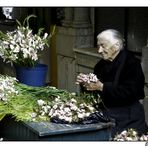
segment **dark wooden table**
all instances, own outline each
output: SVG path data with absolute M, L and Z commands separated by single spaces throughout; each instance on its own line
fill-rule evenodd
M 101 123 L 84 125 L 76 124 L 59 124 L 48 122 L 16 122 L 13 118 L 9 117 L 5 117 L 0 123 L 0 129 L 1 135 L 0 135 L 4 140 L 5 141 L 109 141 L 111 137 L 111 129 L 114 125 L 115 124 L 111 122 L 105 123 Z

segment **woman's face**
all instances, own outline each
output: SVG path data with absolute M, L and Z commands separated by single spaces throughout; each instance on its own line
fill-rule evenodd
M 98 47 L 98 52 L 102 57 L 104 60 L 108 60 L 112 61 L 117 53 L 118 51 L 119 53 L 119 51 L 115 45 L 117 43 L 115 41 L 107 39 L 108 38 L 102 38 L 98 39 L 97 45 Z

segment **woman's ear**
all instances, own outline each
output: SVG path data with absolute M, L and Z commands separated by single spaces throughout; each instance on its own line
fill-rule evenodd
M 116 50 L 118 51 L 120 48 L 120 43 L 118 42 L 116 42 L 115 45 L 114 45 Z

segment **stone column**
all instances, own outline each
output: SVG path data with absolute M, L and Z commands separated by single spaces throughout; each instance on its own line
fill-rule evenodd
M 76 77 L 76 65 L 75 60 L 76 62 L 76 56 L 74 50 L 74 48 L 90 48 L 94 46 L 93 37 L 93 31 L 90 19 L 90 8 L 65 8 L 65 18 L 61 27 L 60 25 L 57 30 L 58 30 L 56 37 L 56 43 L 58 62 L 57 61 L 58 71 L 58 88 L 67 89 L 68 91 L 75 92 L 79 89 L 75 88 L 78 87 L 75 85 Z
M 147 124 L 148 124 L 148 42 L 147 40 L 147 45 L 146 46 L 142 48 L 142 61 L 141 65 L 142 63 L 142 67 L 145 77 L 145 94 L 146 98 L 143 100 L 143 103 L 145 111 L 145 115 Z
M 90 8 L 83 8 L 77 7 L 79 8 L 74 8 L 74 16 L 72 28 L 73 27 L 75 31 L 75 41 L 74 48 L 89 48 L 94 46 L 94 36 L 93 29 L 90 17 L 91 16 L 90 12 Z
M 79 28 L 86 27 L 90 27 L 91 26 L 90 23 L 90 8 L 74 8 L 74 14 L 73 27 L 79 27 L 77 28 L 81 27 Z
M 62 26 L 69 27 L 72 25 L 73 17 L 73 8 L 65 8 L 65 20 L 64 18 Z
M 142 66 L 145 77 L 145 82 L 147 87 L 145 91 L 146 91 L 146 95 L 148 95 L 148 45 L 142 48 Z

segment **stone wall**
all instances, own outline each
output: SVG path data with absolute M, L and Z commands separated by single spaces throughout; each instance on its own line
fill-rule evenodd
M 58 83 L 58 88 L 65 89 L 72 92 L 77 90 L 77 88 L 75 84 L 76 76 L 76 56 L 74 50 L 74 48 L 89 48 L 94 46 L 93 31 L 92 22 L 91 24 L 90 15 L 90 8 L 65 8 L 65 15 L 62 26 L 59 26 L 58 29 L 56 39 L 56 43 L 57 59 Z
M 145 114 L 147 123 L 148 125 L 148 46 L 144 46 L 146 47 L 143 47 L 142 52 L 142 64 L 141 62 L 143 70 L 145 77 L 145 93 L 146 97 L 143 102 L 145 110 Z

